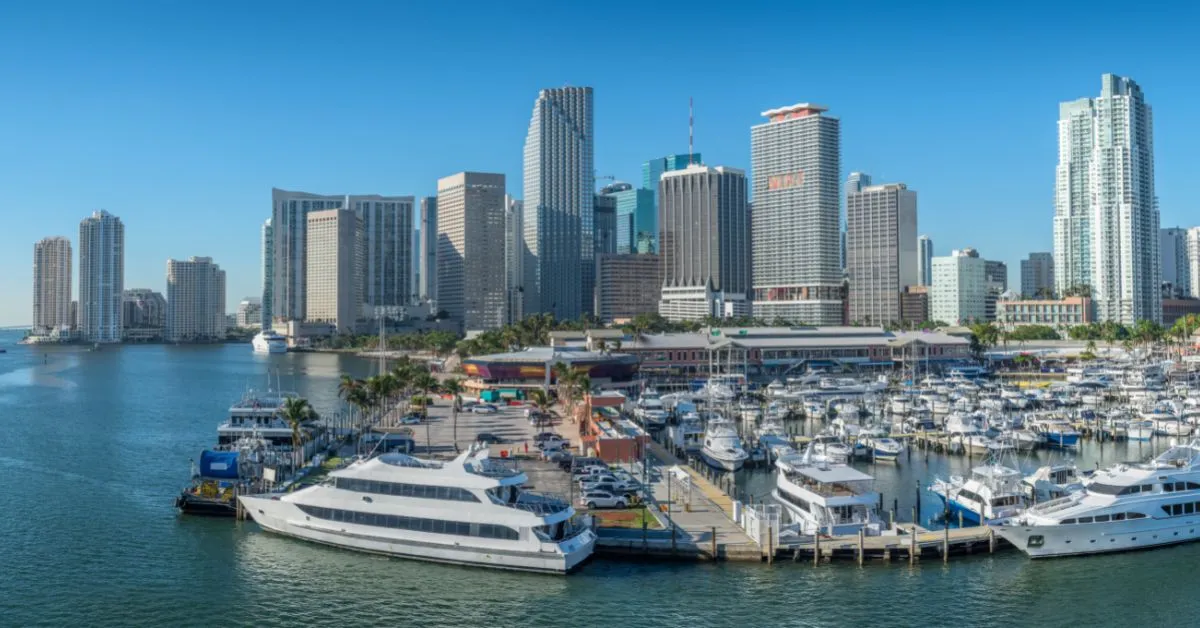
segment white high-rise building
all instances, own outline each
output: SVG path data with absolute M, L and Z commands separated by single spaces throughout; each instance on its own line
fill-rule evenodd
M 186 261 L 168 259 L 166 267 L 167 293 L 166 340 L 174 342 L 216 341 L 224 338 L 226 331 L 225 296 L 226 274 L 210 257 L 192 257 Z
M 932 286 L 932 260 L 934 255 L 933 244 L 932 240 L 927 235 L 923 235 L 918 238 L 918 279 L 919 285 L 928 286 Z
M 953 250 L 950 256 L 933 258 L 932 265 L 933 277 L 930 302 L 930 319 L 954 325 L 982 322 L 986 319 L 986 306 L 988 287 L 985 271 L 986 263 L 973 249 Z
M 855 172 L 847 186 L 846 219 L 846 261 L 849 284 L 848 303 L 850 321 L 877 325 L 901 322 L 902 318 L 901 294 L 906 286 L 916 285 L 918 281 L 917 220 L 917 193 L 902 184 L 869 185 L 870 177 Z
M 1191 297 L 1191 277 L 1188 254 L 1187 237 L 1188 229 L 1180 228 L 1162 228 L 1160 232 L 1160 253 L 1161 279 L 1164 296 L 1179 297 Z
M 321 195 L 272 189 L 273 276 L 272 287 L 271 312 L 274 320 L 304 320 L 306 313 L 306 268 L 307 216 L 310 212 L 345 207 L 345 195 Z
M 273 317 L 272 310 L 274 271 L 273 231 L 272 224 L 272 219 L 267 219 L 262 226 L 261 239 L 262 258 L 261 262 L 262 268 L 262 278 L 263 286 L 261 298 L 261 318 L 260 325 L 262 329 L 271 329 Z
M 1196 298 L 1200 298 L 1200 227 L 1192 227 L 1187 229 L 1186 242 L 1188 261 L 1188 273 L 1190 281 L 1190 294 Z
M 36 331 L 68 331 L 73 325 L 71 314 L 72 252 L 70 240 L 65 237 L 57 236 L 45 238 L 35 243 L 33 271 L 33 314 L 32 325 Z
M 86 341 L 96 343 L 116 343 L 122 341 L 122 311 L 124 268 L 124 228 L 119 218 L 101 209 L 81 221 L 79 243 L 79 301 L 78 312 L 80 333 Z
M 594 193 L 593 90 L 589 87 L 566 87 L 541 90 L 534 105 L 524 149 L 524 243 L 528 255 L 523 266 L 523 309 L 526 314 L 549 312 L 560 320 L 576 319 L 592 309 L 594 289 Z
M 1084 286 L 1090 286 L 1098 319 L 1132 324 L 1138 320 L 1161 320 L 1161 273 L 1159 253 L 1159 215 L 1154 187 L 1152 114 L 1139 86 L 1129 78 L 1104 74 L 1099 98 L 1085 98 L 1060 104 L 1059 124 L 1059 162 L 1056 172 L 1054 238 L 1055 283 L 1060 294 Z
M 659 314 L 671 320 L 699 320 L 709 316 L 717 317 L 744 316 L 750 312 L 747 295 L 750 285 L 749 255 L 750 229 L 746 193 L 746 179 L 743 171 L 731 168 L 694 165 L 683 169 L 664 172 L 660 180 L 660 245 L 663 280 Z
M 826 107 L 803 103 L 762 112 L 769 121 L 751 128 L 753 189 L 752 235 L 753 309 L 755 317 L 769 319 L 782 318 L 792 322 L 819 325 L 842 324 L 843 306 L 840 229 L 840 136 L 839 119 L 824 115 Z
M 523 318 L 522 302 L 523 262 L 525 257 L 522 219 L 524 210 L 522 201 L 506 195 L 504 203 L 505 209 L 505 273 L 508 323 L 515 323 Z
M 482 331 L 502 327 L 507 319 L 505 268 L 505 176 L 501 174 L 462 172 L 438 180 L 438 308 L 447 312 L 452 320 L 459 321 L 464 331 Z

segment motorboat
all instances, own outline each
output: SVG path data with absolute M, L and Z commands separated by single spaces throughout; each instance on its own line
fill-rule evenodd
M 1034 418 L 1030 426 L 1033 432 L 1041 435 L 1044 444 L 1049 447 L 1063 449 L 1077 447 L 1080 435 L 1065 419 L 1052 416 Z
M 654 388 L 648 388 L 641 393 L 636 402 L 633 414 L 646 428 L 658 428 L 664 425 L 668 416 L 661 397 Z
M 705 429 L 703 446 L 700 451 L 701 456 L 709 465 L 725 471 L 736 472 L 743 466 L 748 457 L 735 428 L 731 422 L 719 418 L 709 419 Z
M 942 500 L 948 513 L 961 513 L 964 520 L 972 523 L 989 525 L 1004 521 L 1020 513 L 1026 504 L 1021 488 L 1022 474 L 1015 469 L 996 463 L 972 468 L 970 477 L 953 476 L 948 480 L 937 480 L 928 489 Z
M 587 524 L 577 521 L 571 504 L 560 496 L 523 490 L 529 478 L 510 460 L 490 458 L 486 448 L 470 448 L 450 462 L 425 460 L 402 454 L 386 454 L 334 471 L 321 483 L 289 493 L 238 496 L 245 511 L 266 531 L 345 549 L 427 561 L 516 570 L 563 574 L 578 568 L 591 554 L 597 538 Z
M 699 453 L 704 444 L 705 427 L 698 413 L 691 411 L 684 411 L 675 424 L 668 426 L 668 434 L 673 444 L 678 448 L 692 454 Z
M 255 335 L 252 340 L 252 346 L 254 353 L 265 354 L 287 353 L 287 338 L 271 330 L 264 330 Z
M 872 460 L 879 462 L 892 462 L 896 461 L 905 449 L 904 443 L 886 436 L 869 435 L 862 438 L 862 443 L 869 450 Z
M 1040 467 L 1032 473 L 1025 476 L 1021 481 L 1026 493 L 1026 497 L 1036 504 L 1050 501 L 1078 491 L 1083 489 L 1083 476 L 1075 464 L 1071 463 L 1058 463 Z
M 1098 472 L 1084 482 L 1083 490 L 1033 507 L 997 528 L 997 532 L 1017 548 L 1034 558 L 1126 551 L 1189 542 L 1200 539 L 1200 440 L 1193 440 L 1186 444 L 1177 444 L 1149 462 L 1134 464 L 1118 464 Z
M 1016 451 L 1023 452 L 1031 451 L 1041 445 L 1044 441 L 1041 435 L 1023 429 L 1006 431 L 1000 436 L 1012 444 Z
M 874 489 L 874 478 L 845 464 L 832 463 L 818 456 L 811 446 L 802 454 L 793 454 L 776 460 L 776 486 L 771 494 L 784 508 L 799 528 L 800 534 L 811 535 L 820 534 L 837 536 L 858 534 L 860 530 L 869 535 L 880 535 L 886 526 L 877 512 L 880 496 Z
M 768 418 L 763 421 L 755 432 L 759 445 L 769 452 L 773 458 L 777 458 L 786 451 L 792 450 L 790 438 L 783 423 L 776 419 Z
M 820 456 L 832 463 L 845 464 L 849 462 L 854 456 L 854 448 L 844 443 L 839 436 L 831 434 L 822 434 L 814 437 L 810 443 L 812 453 Z
M 1156 428 L 1154 421 L 1146 420 L 1140 420 L 1136 421 L 1131 421 L 1127 424 L 1126 431 L 1126 440 L 1142 442 L 1150 441 L 1155 434 Z

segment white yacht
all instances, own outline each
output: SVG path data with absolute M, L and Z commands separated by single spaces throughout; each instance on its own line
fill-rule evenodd
M 1059 463 L 1040 467 L 1035 472 L 1025 476 L 1022 481 L 1027 497 L 1035 503 L 1042 503 L 1065 496 L 1083 489 L 1082 477 L 1076 465 L 1069 463 Z
M 292 493 L 240 496 L 243 507 L 264 530 L 348 549 L 421 560 L 537 572 L 568 573 L 592 554 L 596 537 L 588 526 L 575 523 L 572 505 L 560 497 L 521 490 L 528 477 L 510 461 L 488 458 L 487 451 L 470 449 L 451 462 L 426 461 L 402 454 L 387 454 L 332 472 L 325 482 Z
M 264 330 L 254 336 L 252 340 L 252 345 L 254 353 L 270 354 L 283 353 L 287 353 L 287 341 L 286 337 L 278 334 L 271 330 Z
M 937 480 L 928 489 L 942 500 L 950 513 L 961 512 L 965 520 L 974 523 L 990 524 L 1002 521 L 1019 514 L 1024 505 L 1024 497 L 1020 487 L 1022 476 L 1019 471 L 999 464 L 992 464 L 973 468 L 971 478 L 952 476 L 949 481 Z
M 872 434 L 864 437 L 862 442 L 870 451 L 871 460 L 880 462 L 885 461 L 895 462 L 904 451 L 905 447 L 903 443 L 889 437 Z
M 703 446 L 705 431 L 703 423 L 699 415 L 693 411 L 685 411 L 676 422 L 668 427 L 668 434 L 673 444 L 689 453 L 698 453 Z
M 292 430 L 287 421 L 282 418 L 280 412 L 286 399 L 298 396 L 295 392 L 261 391 L 250 390 L 229 408 L 229 418 L 218 426 L 218 448 L 223 449 L 230 447 L 242 440 L 248 438 L 263 439 L 270 447 L 290 449 L 292 445 Z
M 732 423 L 720 418 L 714 418 L 709 420 L 704 433 L 704 444 L 701 450 L 701 455 L 707 463 L 714 467 L 732 472 L 738 471 L 743 466 L 748 456 Z
M 645 427 L 660 427 L 666 423 L 667 414 L 662 399 L 655 389 L 647 387 L 638 398 L 634 411 L 634 415 Z
M 876 511 L 881 496 L 873 490 L 874 478 L 847 465 L 830 463 L 816 458 L 811 447 L 803 454 L 793 454 L 775 462 L 778 469 L 773 497 L 788 511 L 793 521 L 800 525 L 800 534 L 853 535 L 863 528 L 868 535 L 880 535 L 885 525 Z
M 1008 524 L 997 528 L 998 534 L 1032 557 L 1048 557 L 1132 550 L 1200 540 L 1200 439 L 1184 445 L 1176 445 L 1147 463 L 1117 465 L 1096 473 L 1092 478 L 1084 483 L 1084 490 L 1031 508 Z

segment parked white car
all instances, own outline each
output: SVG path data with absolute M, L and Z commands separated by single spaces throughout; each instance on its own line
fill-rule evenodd
M 590 509 L 603 508 L 625 508 L 627 504 L 626 500 L 622 497 L 615 496 L 611 493 L 599 491 L 594 491 L 582 493 L 578 500 L 579 505 Z
M 498 412 L 498 410 L 495 406 L 488 404 L 479 404 L 481 405 L 476 405 L 471 408 L 471 412 L 478 414 L 494 414 Z

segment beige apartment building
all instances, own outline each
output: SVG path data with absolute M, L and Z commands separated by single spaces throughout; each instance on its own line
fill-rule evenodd
M 657 312 L 661 293 L 662 279 L 661 259 L 656 254 L 602 254 L 598 259 L 595 306 L 596 316 L 606 322 L 628 319 L 640 314 Z
M 57 236 L 42 239 L 35 244 L 33 272 L 34 276 L 33 299 L 33 327 L 38 331 L 60 330 L 69 330 L 74 324 L 71 314 L 72 290 L 72 252 L 70 240 L 65 237 Z
M 306 217 L 306 298 L 305 321 L 332 324 L 338 333 L 356 333 L 359 321 L 363 318 L 364 286 L 364 236 L 362 222 L 354 210 L 347 209 L 328 209 L 309 212 Z
M 166 271 L 167 287 L 166 310 L 166 337 L 168 341 L 182 342 L 213 341 L 223 339 L 226 332 L 225 307 L 225 295 L 226 273 L 208 257 L 193 257 L 186 261 L 168 259 Z
M 464 331 L 487 330 L 502 327 L 508 316 L 508 301 L 506 293 L 506 217 L 505 176 L 501 174 L 461 172 L 438 180 L 437 213 L 437 306 L 448 313 L 452 320 L 460 321 Z

